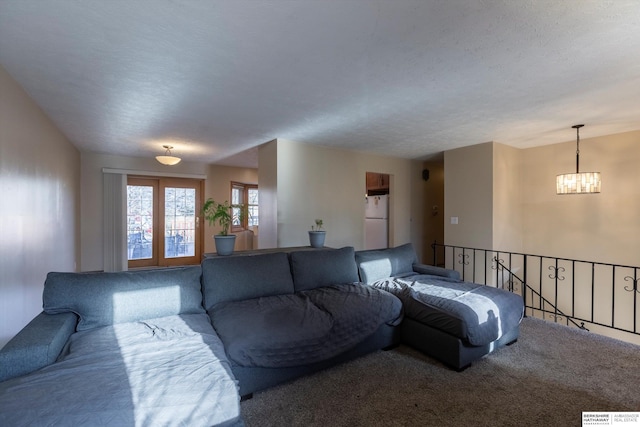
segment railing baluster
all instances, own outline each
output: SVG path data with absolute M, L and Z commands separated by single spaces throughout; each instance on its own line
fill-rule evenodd
M 571 306 L 572 308 L 571 315 L 574 316 L 576 311 L 575 310 L 575 294 L 576 296 L 575 287 L 576 282 L 575 277 L 575 261 L 572 261 L 572 302 Z
M 487 267 L 488 263 L 487 254 L 488 250 L 484 250 L 484 256 L 483 269 L 484 283 L 485 285 L 488 281 L 488 276 L 489 272 Z
M 509 253 L 509 271 L 513 271 L 512 260 L 512 253 Z M 504 278 L 503 280 L 503 284 L 502 288 L 504 289 Z M 512 289 L 508 289 L 511 291 L 512 291 Z M 509 284 L 509 288 L 511 287 Z M 509 280 L 511 277 L 510 275 Z
M 638 279 L 637 274 L 638 270 L 636 267 L 634 270 L 634 292 L 634 307 L 633 314 L 634 312 L 633 321 L 634 329 L 634 333 L 637 333 L 637 308 L 638 292 L 639 292 L 637 288 L 638 286 Z
M 595 311 L 595 263 L 591 263 L 591 322 L 595 321 L 594 309 Z
M 527 270 L 527 266 L 528 262 L 527 255 L 524 255 L 524 259 L 523 262 L 524 264 L 523 269 L 523 273 L 524 281 L 526 282 L 528 281 Z M 521 291 L 523 296 L 524 306 L 527 307 L 527 301 L 525 288 L 523 283 L 523 285 L 521 285 Z M 526 314 L 526 309 L 525 312 Z
M 558 268 L 559 270 L 558 264 L 558 260 L 556 257 L 555 261 L 554 288 L 554 303 L 555 310 L 554 310 L 557 317 L 557 311 L 558 311 L 557 307 L 558 303 Z
M 543 320 L 545 315 L 544 307 L 543 307 L 541 294 L 543 293 L 542 283 L 542 279 L 543 275 L 542 270 L 543 258 L 540 258 L 540 277 L 539 275 L 540 282 L 539 287 L 540 293 L 537 295 L 539 295 L 539 299 L 538 303 L 540 308 L 542 309 L 543 315 Z
M 611 321 L 611 326 L 615 328 L 615 278 L 616 266 L 613 266 L 612 271 L 612 300 Z

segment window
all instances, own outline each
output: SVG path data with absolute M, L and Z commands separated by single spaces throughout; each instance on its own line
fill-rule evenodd
M 231 194 L 232 214 L 233 218 L 231 231 L 241 231 L 258 225 L 259 221 L 258 200 L 258 186 L 254 184 L 248 184 L 233 182 L 231 184 Z

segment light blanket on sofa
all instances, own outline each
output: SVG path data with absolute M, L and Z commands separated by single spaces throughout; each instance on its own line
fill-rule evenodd
M 75 333 L 71 337 L 57 362 L 28 375 L 0 383 L 0 425 L 13 426 L 167 426 L 178 425 L 185 426 L 242 425 L 236 382 L 233 378 L 222 344 L 212 327 L 206 314 L 186 314 L 169 316 L 156 319 L 112 325 Z
M 522 299 L 519 295 L 501 289 L 439 276 L 422 274 L 407 274 L 401 277 L 392 277 L 374 282 L 371 286 L 391 292 L 402 300 L 406 315 L 414 320 L 459 337 L 473 345 L 484 345 L 496 340 L 519 324 L 522 318 L 524 306 Z

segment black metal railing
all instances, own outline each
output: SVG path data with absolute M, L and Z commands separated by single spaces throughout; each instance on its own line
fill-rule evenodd
M 433 243 L 433 264 L 458 271 L 464 280 L 505 289 L 522 295 L 525 305 L 525 314 L 571 325 L 588 330 L 596 330 L 606 336 L 611 330 L 640 337 L 640 320 L 638 315 L 640 267 L 613 264 L 493 250 L 473 248 Z

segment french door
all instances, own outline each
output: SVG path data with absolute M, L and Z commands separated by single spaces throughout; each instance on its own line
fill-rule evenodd
M 153 266 L 168 266 L 196 264 L 201 263 L 203 232 L 200 222 L 200 208 L 202 204 L 202 192 L 204 180 L 172 178 L 128 177 L 127 188 L 127 222 L 128 264 L 129 268 Z

